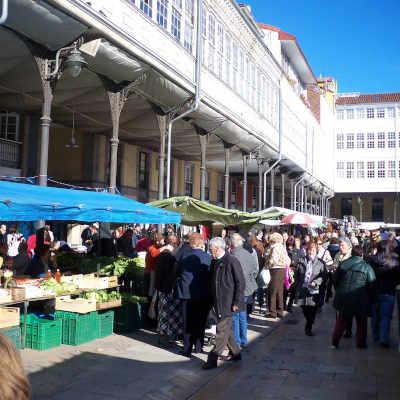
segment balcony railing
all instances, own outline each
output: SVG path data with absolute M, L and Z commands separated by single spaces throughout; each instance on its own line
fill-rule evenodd
M 12 168 L 20 168 L 21 155 L 21 151 L 22 143 L 20 142 L 12 141 L 5 139 L 0 139 L 0 166 Z

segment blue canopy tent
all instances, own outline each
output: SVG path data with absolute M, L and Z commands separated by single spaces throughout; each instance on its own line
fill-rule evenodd
M 25 221 L 48 220 L 56 221 L 105 222 L 163 224 L 171 223 L 179 224 L 181 220 L 180 214 L 149 206 L 122 196 L 108 193 L 40 186 L 4 181 L 0 181 L 0 220 L 7 221 Z

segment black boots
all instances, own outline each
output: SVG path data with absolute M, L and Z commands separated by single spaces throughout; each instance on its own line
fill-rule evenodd
M 203 364 L 202 368 L 205 370 L 213 369 L 218 367 L 218 356 L 216 353 L 212 352 L 210 353 L 209 353 L 207 361 L 205 364 Z

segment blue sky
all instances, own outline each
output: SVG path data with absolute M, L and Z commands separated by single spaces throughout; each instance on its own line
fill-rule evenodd
M 339 86 L 339 92 L 358 92 L 367 93 L 390 92 L 400 92 L 400 0 L 272 0 L 248 0 L 243 2 L 249 4 L 257 21 L 273 25 L 296 36 L 316 75 L 332 76 L 338 80 Z

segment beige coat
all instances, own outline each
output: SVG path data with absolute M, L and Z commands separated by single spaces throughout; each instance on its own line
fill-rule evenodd
M 276 243 L 271 246 L 268 259 L 267 262 L 267 267 L 270 269 L 285 268 L 288 266 L 290 266 L 291 262 L 290 258 L 287 253 L 285 246 L 281 243 Z

